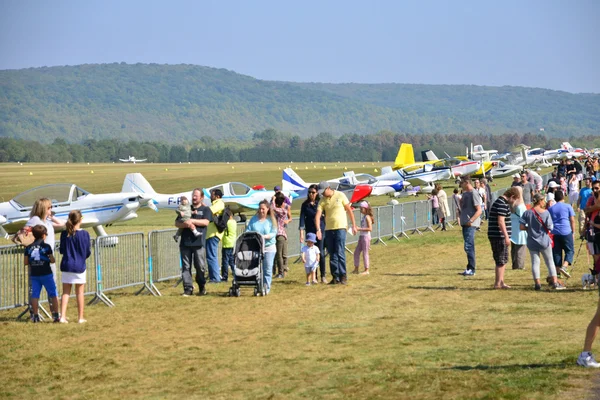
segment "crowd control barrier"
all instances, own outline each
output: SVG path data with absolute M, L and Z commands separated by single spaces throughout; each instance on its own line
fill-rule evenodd
M 146 241 L 144 233 L 130 233 L 99 237 L 91 241 L 92 255 L 87 261 L 87 282 L 85 288 L 86 295 L 95 295 L 90 304 L 101 302 L 112 307 L 114 304 L 104 293 L 123 288 L 141 286 L 136 294 L 147 292 L 156 296 L 161 296 L 154 283 L 181 278 L 181 262 L 178 243 L 173 239 L 176 229 L 150 231 Z M 419 235 L 428 230 L 435 231 L 430 199 L 384 206 L 373 208 L 375 221 L 371 235 L 374 244 L 386 244 L 386 240 L 398 240 L 402 237 L 409 238 L 413 235 Z M 28 275 L 23 263 L 23 247 L 14 245 L 0 246 L 0 311 L 29 306 L 29 292 Z M 299 218 L 294 218 L 287 227 L 288 243 L 288 258 L 300 256 L 303 243 L 300 243 Z M 452 194 L 448 194 L 450 213 L 446 221 L 447 227 L 452 228 L 451 222 L 456 220 L 456 209 L 452 201 Z M 358 242 L 358 235 L 348 235 L 346 244 L 351 245 Z M 492 192 L 491 202 L 495 201 L 507 188 Z M 360 209 L 355 209 L 354 215 L 357 226 L 360 226 L 361 217 Z M 245 229 L 245 224 L 237 223 L 237 236 L 241 235 Z M 60 266 L 61 254 L 55 250 L 56 266 Z M 56 279 L 60 290 L 60 272 L 58 267 Z M 46 294 L 44 290 L 40 303 L 47 303 Z M 544 184 L 549 180 L 550 174 L 543 176 Z M 40 310 L 50 316 L 42 306 Z

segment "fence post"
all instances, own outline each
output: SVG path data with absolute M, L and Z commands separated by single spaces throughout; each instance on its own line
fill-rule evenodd
M 422 232 L 418 230 L 417 215 L 417 202 L 415 202 L 414 201 L 413 206 L 414 216 L 413 214 L 415 228 L 414 229 L 412 233 L 414 234 L 417 233 L 422 236 Z
M 432 211 L 432 200 L 428 200 L 426 201 L 427 213 L 427 227 L 426 229 L 431 231 L 435 233 L 435 230 L 433 229 L 432 222 L 432 216 L 433 218 Z
M 99 253 L 99 248 L 104 245 L 104 241 L 107 236 L 99 236 L 96 241 L 96 245 L 94 251 L 96 264 L 97 278 L 96 292 L 94 298 L 87 305 L 92 305 L 97 303 L 102 302 L 109 307 L 115 307 L 114 303 L 102 292 L 102 272 L 101 261 Z
M 135 294 L 138 295 L 147 290 L 151 294 L 155 296 L 163 296 L 153 283 L 152 262 L 152 256 L 151 252 L 150 243 L 152 232 L 150 232 L 148 238 L 148 269 L 144 268 L 144 286 Z M 141 245 L 145 253 L 146 246 L 145 248 L 145 243 L 143 233 L 141 239 Z
M 380 208 L 382 207 L 378 207 L 376 208 L 377 230 L 377 236 L 376 240 L 374 244 L 381 243 L 386 246 L 388 245 L 382 240 L 381 235 L 381 228 L 380 223 L 381 225 L 380 212 Z

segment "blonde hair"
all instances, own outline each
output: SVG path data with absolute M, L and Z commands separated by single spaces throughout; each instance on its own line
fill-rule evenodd
M 36 200 L 31 210 L 30 214 L 30 218 L 37 216 L 38 217 L 43 220 L 44 220 L 46 215 L 47 215 L 47 210 L 52 204 L 49 198 L 41 198 L 37 200 Z
M 69 214 L 68 219 L 66 223 L 66 231 L 67 229 L 68 236 L 73 236 L 75 233 L 75 226 L 80 223 L 82 219 L 82 215 L 80 211 L 78 210 L 72 210 Z
M 515 189 L 517 194 L 515 197 L 516 199 L 512 207 L 513 211 L 516 210 L 519 205 L 524 204 L 523 195 L 523 191 L 521 186 L 515 186 L 510 189 Z

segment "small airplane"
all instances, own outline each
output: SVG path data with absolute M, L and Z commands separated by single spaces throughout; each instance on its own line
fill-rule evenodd
M 388 180 L 384 179 L 380 176 L 376 177 L 366 173 L 356 174 L 352 171 L 343 172 L 343 177 L 328 181 L 330 182 L 338 182 L 339 184 L 358 185 L 369 185 L 371 188 L 370 196 L 378 196 L 395 192 L 400 191 L 404 188 L 404 180 L 398 176 L 397 178 Z
M 74 184 L 62 183 L 40 186 L 21 193 L 16 196 L 8 202 L 0 203 L 0 236 L 6 237 L 10 234 L 15 234 L 28 222 L 31 209 L 37 199 L 50 198 L 55 215 L 58 219 L 67 220 L 70 210 L 80 210 L 83 216 L 82 228 L 93 228 L 98 236 L 107 236 L 102 225 L 109 225 L 115 222 L 127 221 L 137 217 L 136 211 L 143 205 L 155 209 L 151 197 L 135 192 L 124 190 L 120 193 L 98 194 L 92 194 Z
M 127 163 L 132 163 L 134 164 L 138 162 L 144 162 L 148 159 L 136 159 L 134 156 L 130 156 L 126 159 L 118 159 L 122 162 Z
M 453 173 L 449 166 L 439 165 L 433 165 L 436 161 L 415 162 L 413 148 L 411 144 L 406 143 L 402 143 L 398 152 L 394 165 L 391 169 L 396 170 L 402 179 L 410 182 L 411 185 L 428 185 L 436 181 L 452 179 Z M 388 168 L 384 167 L 382 170 L 382 177 L 379 179 L 394 179 Z
M 482 161 L 462 160 L 450 156 L 446 154 L 447 158 L 440 160 L 431 149 L 426 151 L 422 151 L 422 158 L 424 161 L 431 162 L 433 166 L 443 166 L 450 167 L 454 177 L 457 178 L 474 174 L 482 168 Z
M 552 165 L 548 163 L 548 161 L 543 154 L 529 154 L 530 147 L 526 145 L 521 144 L 521 145 L 516 146 L 514 150 L 510 155 L 506 157 L 506 160 L 512 165 L 520 166 L 524 167 L 531 166 L 543 166 L 548 167 Z
M 373 190 L 373 185 L 366 183 L 350 183 L 349 178 L 347 181 L 341 182 L 344 178 L 340 178 L 338 179 L 328 180 L 333 188 L 344 193 L 349 199 L 350 203 L 356 203 L 369 196 Z M 282 189 L 289 191 L 296 194 L 298 199 L 302 199 L 307 197 L 308 187 L 312 184 L 305 182 L 292 168 L 285 168 L 282 174 Z M 395 179 L 394 183 L 398 184 L 398 179 Z
M 234 214 L 239 214 L 242 221 L 245 220 L 244 212 L 252 212 L 257 210 L 260 202 L 265 199 L 270 201 L 276 192 L 263 189 L 256 190 L 243 183 L 237 182 L 228 182 L 208 188 L 204 188 L 205 204 L 210 206 L 210 192 L 214 189 L 220 189 L 223 194 L 222 200 L 230 209 Z M 131 173 L 126 176 L 123 188 L 151 198 L 154 206 L 158 209 L 176 209 L 180 204 L 182 196 L 186 196 L 191 203 L 192 191 L 183 192 L 174 194 L 163 194 L 157 193 L 147 180 L 139 173 Z M 292 200 L 298 197 L 295 193 L 286 190 L 281 191 Z

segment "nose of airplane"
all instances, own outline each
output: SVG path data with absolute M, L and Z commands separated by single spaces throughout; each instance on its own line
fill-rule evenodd
M 356 203 L 367 197 L 371 194 L 372 190 L 372 188 L 370 185 L 360 184 L 355 187 L 352 197 L 350 200 L 351 203 Z

